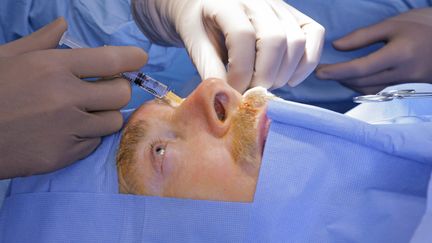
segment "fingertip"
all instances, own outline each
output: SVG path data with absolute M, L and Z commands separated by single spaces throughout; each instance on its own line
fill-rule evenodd
M 360 28 L 343 36 L 336 40 L 332 42 L 333 47 L 339 50 L 343 51 L 347 51 L 362 47 L 363 46 L 368 44 L 371 40 L 367 29 L 363 28 Z
M 133 56 L 135 56 L 136 59 L 138 63 L 141 67 L 145 65 L 147 63 L 148 59 L 148 54 L 141 48 L 134 46 L 128 46 L 129 49 Z
M 99 146 L 100 142 L 101 144 L 102 139 L 101 137 L 97 137 L 92 139 L 91 140 L 91 141 L 89 145 L 89 153 L 90 153 Z
M 118 82 L 117 86 L 119 86 L 116 88 L 117 92 L 116 92 L 119 96 L 119 103 L 121 107 L 122 107 L 126 106 L 129 102 L 131 98 L 132 93 L 132 89 L 129 81 L 125 79 L 119 79 L 112 82 Z
M 315 70 L 316 71 L 320 69 L 326 68 L 326 67 L 331 65 L 332 64 L 328 64 L 322 63 L 323 64 L 318 64 Z
M 129 81 L 125 79 L 121 78 L 118 78 L 110 80 L 99 80 L 96 82 L 82 82 L 83 87 L 82 92 L 84 96 L 80 101 L 85 110 L 92 112 L 102 111 L 119 110 L 127 105 L 131 98 L 131 85 Z
M 114 50 L 119 52 L 129 64 L 128 66 L 132 66 L 133 70 L 136 70 L 140 68 L 146 64 L 148 60 L 148 56 L 146 52 L 142 49 L 138 47 L 134 46 L 111 46 L 116 49 Z
M 101 137 L 96 137 L 92 138 L 83 138 L 83 140 L 67 151 L 66 157 L 69 159 L 64 162 L 66 162 L 65 166 L 66 165 L 70 164 L 78 160 L 82 159 L 86 157 L 90 154 L 98 147 L 102 140 Z
M 100 76 L 105 76 L 114 75 L 119 73 L 138 70 L 146 64 L 148 58 L 146 53 L 140 48 L 131 46 L 103 46 L 105 47 L 93 48 L 81 52 L 82 56 L 78 58 L 80 59 L 84 56 L 93 55 L 84 62 L 97 64 L 97 68 L 92 68 L 95 70 L 89 70 L 89 72 L 98 74 Z M 97 63 L 93 61 L 97 59 Z M 77 49 L 76 51 L 82 51 Z
M 295 87 L 304 81 L 306 79 L 291 79 L 286 83 L 291 87 Z
M 239 92 L 242 93 L 250 86 L 251 79 L 252 77 L 252 73 L 249 67 L 243 66 L 239 67 L 238 65 L 235 69 L 228 69 L 227 79 L 229 84 L 235 89 Z M 232 63 L 229 64 L 232 65 Z
M 114 116 L 115 118 L 113 120 L 113 130 L 114 128 L 113 132 L 116 132 L 120 130 L 123 126 L 124 120 L 122 115 L 120 111 L 114 111 Z
M 287 85 L 291 87 L 290 83 L 289 85 L 290 80 L 288 80 L 284 79 L 274 83 L 269 89 L 271 91 L 281 88 Z
M 343 37 L 338 39 L 332 42 L 332 45 L 335 49 L 340 50 L 347 50 L 348 48 L 347 44 L 348 42 L 349 36 L 345 36 Z
M 123 81 L 126 82 L 125 88 L 126 86 L 125 98 L 123 104 L 123 106 L 126 106 L 129 102 L 131 100 L 132 94 L 132 89 L 130 83 L 130 81 L 126 80 Z
M 100 144 L 102 140 L 102 138 L 100 137 L 96 137 L 94 138 L 88 139 L 84 142 L 84 146 L 81 152 L 81 155 L 79 159 L 81 159 L 87 156 L 95 150 Z
M 67 30 L 68 26 L 68 24 L 66 20 L 63 16 L 61 16 L 57 18 L 53 23 L 57 26 L 58 26 L 58 28 L 63 30 L 63 32 Z
M 95 130 L 99 129 L 100 130 L 93 134 L 93 136 L 107 136 L 114 133 L 119 131 L 123 126 L 124 119 L 120 111 L 118 110 L 111 110 L 113 111 L 99 112 L 95 112 L 94 114 L 98 115 L 98 119 L 96 121 L 100 123 L 99 128 L 95 128 Z
M 316 77 L 318 77 L 318 78 L 323 80 L 330 79 L 331 77 L 331 73 L 329 73 L 327 68 L 325 67 L 320 67 L 316 69 L 315 72 Z
M 243 94 L 245 92 L 249 85 L 244 83 L 244 82 L 237 80 L 231 81 L 233 80 L 229 80 L 228 83 L 229 85 L 240 93 Z
M 68 25 L 64 17 L 59 17 L 47 25 L 43 27 L 35 33 L 39 32 L 41 35 L 46 35 L 49 37 L 54 37 L 56 38 L 51 38 L 57 42 L 54 44 L 57 44 L 60 39 L 60 38 L 67 29 L 68 27 Z M 43 36 L 39 36 L 40 39 Z

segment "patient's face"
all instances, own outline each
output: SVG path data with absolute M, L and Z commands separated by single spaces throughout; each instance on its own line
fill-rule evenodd
M 212 79 L 203 81 L 193 93 L 184 100 L 182 104 L 176 107 L 171 106 L 159 100 L 155 100 L 142 105 L 133 115 L 125 128 L 117 157 L 117 163 L 119 175 L 120 192 L 125 193 L 184 198 L 233 201 L 252 201 L 255 189 L 265 138 L 267 134 L 268 122 L 265 113 L 266 98 L 262 92 L 254 92 L 245 98 L 221 80 Z

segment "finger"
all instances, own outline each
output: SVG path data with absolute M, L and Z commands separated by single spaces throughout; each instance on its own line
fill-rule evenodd
M 67 150 L 68 155 L 66 155 L 66 157 L 71 158 L 67 161 L 66 165 L 70 164 L 80 159 L 82 159 L 86 157 L 95 150 L 100 143 L 102 138 L 98 137 L 94 137 L 96 138 L 89 138 L 81 139 L 81 141 L 77 143 L 71 148 Z M 63 165 L 60 166 L 63 167 Z
M 96 82 L 84 82 L 85 87 L 82 92 L 82 97 L 80 97 L 80 101 L 82 106 L 84 110 L 89 111 L 101 111 L 118 110 L 125 106 L 129 102 L 131 95 L 131 91 L 130 82 L 124 79 L 118 78 L 117 79 L 100 81 Z
M 56 50 L 58 61 L 64 64 L 75 76 L 83 78 L 84 77 L 99 77 L 115 75 L 122 72 L 135 71 L 141 68 L 147 61 L 147 54 L 142 49 L 135 47 L 123 47 L 105 46 L 107 47 L 93 48 L 89 48 L 66 50 Z
M 218 49 L 213 45 L 212 41 L 209 37 L 205 28 L 204 25 L 200 25 L 196 28 L 185 28 L 178 31 L 179 34 L 184 43 L 184 45 L 187 49 L 188 53 L 192 60 L 199 73 L 202 80 L 214 77 L 214 78 L 218 78 L 223 80 L 227 80 L 225 66 L 222 60 L 222 54 L 218 52 Z M 200 16 L 195 16 L 195 19 L 201 19 L 204 12 L 196 11 L 190 14 L 196 14 Z M 190 16 L 190 19 L 194 19 L 194 17 Z
M 289 85 L 293 87 L 299 84 L 309 76 L 313 71 L 319 62 L 323 47 L 324 41 L 325 29 L 319 24 L 307 16 L 300 12 L 296 9 L 286 4 L 286 8 L 290 9 L 290 10 L 296 18 L 297 22 L 299 23 L 304 34 L 306 36 L 306 40 L 304 54 L 301 59 L 294 73 L 288 82 Z
M 261 86 L 268 89 L 268 88 L 272 87 L 277 73 L 281 65 L 283 57 L 287 50 L 287 38 L 285 30 L 269 5 L 264 1 L 256 1 L 250 5 L 248 10 L 251 21 L 256 31 L 257 41 L 256 46 L 255 72 L 252 78 L 251 87 L 257 86 Z
M 280 1 L 268 1 L 271 5 L 274 12 L 280 20 L 282 25 L 286 32 L 287 38 L 287 51 L 284 55 L 282 62 L 277 75 L 276 74 L 275 82 L 271 88 L 274 89 L 279 88 L 285 85 L 291 77 L 295 71 L 304 53 L 306 40 L 305 35 L 298 24 L 296 19 L 289 10 L 279 5 L 284 3 Z
M 364 28 L 355 31 L 340 39 L 333 42 L 333 44 L 336 49 L 348 51 L 348 50 L 352 50 L 367 46 L 376 42 L 388 40 L 394 31 L 397 27 L 389 22 L 386 21 Z
M 244 14 L 238 14 L 245 12 L 236 5 L 231 8 L 220 11 L 215 16 L 214 20 L 216 25 L 218 26 L 225 37 L 225 45 L 228 51 L 228 71 L 227 75 L 229 84 L 239 92 L 243 93 L 250 85 L 254 69 L 255 59 L 255 51 L 256 39 L 255 30 L 250 22 L 248 17 Z
M 395 49 L 390 44 L 385 46 L 379 50 L 370 54 L 366 56 L 362 57 L 346 62 L 339 63 L 322 66 L 317 69 L 316 72 L 317 77 L 321 79 L 329 79 L 338 80 L 351 79 L 369 76 L 375 73 L 388 69 L 393 66 L 395 66 L 399 59 L 399 52 Z
M 394 69 L 389 69 L 391 70 L 387 70 L 365 77 L 356 78 L 343 80 L 338 81 L 343 84 L 345 84 L 351 87 L 359 87 L 376 86 L 381 85 L 388 86 L 397 83 L 403 82 L 403 79 L 401 74 L 398 70 Z
M 56 48 L 62 35 L 67 29 L 67 25 L 66 21 L 62 18 L 58 18 L 58 19 L 40 29 L 32 34 L 15 41 L 6 44 L 0 47 L 0 56 L 4 57 L 13 56 L 19 55 L 25 53 L 38 50 L 42 50 Z
M 101 112 L 86 113 L 85 117 L 81 123 L 82 125 L 77 129 L 78 133 L 81 138 L 93 138 L 105 136 L 111 134 L 120 130 L 123 124 L 123 117 L 119 111 L 105 111 Z

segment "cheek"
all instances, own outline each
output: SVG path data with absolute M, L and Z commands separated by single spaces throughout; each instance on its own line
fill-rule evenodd
M 175 151 L 171 154 L 175 160 L 170 160 L 167 164 L 167 170 L 170 174 L 170 181 L 167 185 L 167 191 L 172 196 L 182 197 L 203 198 L 213 195 L 221 196 L 224 193 L 230 190 L 235 180 L 239 178 L 238 168 L 234 163 L 227 149 L 220 142 L 216 142 L 208 138 L 205 140 L 190 140 L 189 142 L 177 147 Z
M 122 192 L 126 192 L 134 194 L 147 195 L 160 195 L 161 189 L 161 178 L 159 178 L 153 173 L 151 173 L 152 170 L 145 161 L 137 159 L 136 163 L 132 164 L 127 164 L 120 167 L 119 174 L 119 180 L 121 184 Z

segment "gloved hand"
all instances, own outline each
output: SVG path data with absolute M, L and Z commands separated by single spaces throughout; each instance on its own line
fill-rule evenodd
M 131 92 L 129 82 L 122 79 L 105 80 L 92 83 L 83 81 L 76 77 L 98 77 L 114 75 L 120 72 L 137 70 L 146 63 L 147 56 L 141 49 L 130 47 L 108 47 L 89 49 L 60 50 L 46 49 L 55 48 L 66 27 L 66 23 L 63 19 L 59 19 L 31 35 L 16 41 L 0 46 L 0 174 L 0 178 L 23 176 L 51 171 L 65 166 L 87 155 L 94 150 L 100 141 L 100 137 L 114 132 L 120 129 L 122 125 L 122 116 L 118 110 L 128 102 Z
M 376 42 L 384 42 L 387 44 L 377 51 L 366 56 L 346 62 L 336 64 L 324 65 L 319 66 L 316 73 L 319 78 L 337 80 L 343 84 L 355 90 L 368 94 L 377 93 L 385 87 L 396 84 L 408 82 L 432 82 L 432 8 L 412 10 L 369 27 L 358 30 L 334 42 L 335 48 L 345 51 L 361 48 Z
M 307 16 L 280 0 L 132 0 L 132 12 L 137 23 L 148 38 L 157 44 L 179 46 L 184 45 L 198 70 L 202 79 L 214 77 L 226 80 L 241 93 L 250 87 L 257 86 L 273 89 L 283 86 L 287 83 L 291 86 L 296 86 L 301 82 L 311 73 L 318 63 L 323 45 L 324 28 Z

